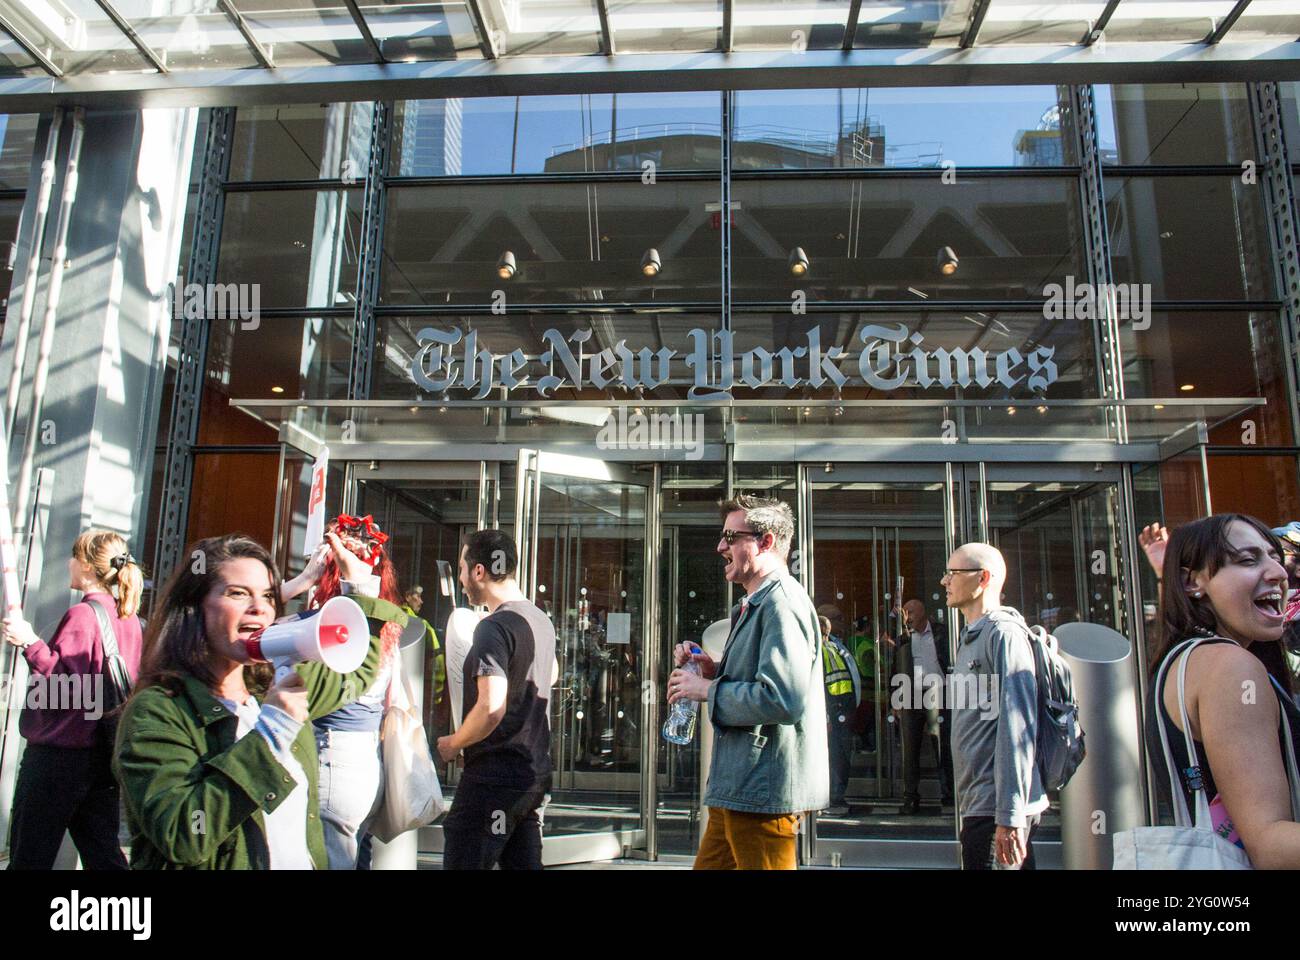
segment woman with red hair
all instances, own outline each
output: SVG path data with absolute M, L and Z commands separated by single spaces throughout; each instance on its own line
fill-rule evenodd
M 356 869 L 359 844 L 382 801 L 383 769 L 380 748 L 380 731 L 389 685 L 399 664 L 397 653 L 402 624 L 391 620 L 380 627 L 381 655 L 378 677 L 361 696 L 338 710 L 314 721 L 320 768 L 319 791 L 320 812 L 330 869 Z M 354 591 L 401 606 L 402 600 L 394 570 L 384 548 L 388 538 L 368 516 L 358 518 L 340 514 L 327 528 L 326 539 L 334 538 L 372 568 L 368 582 L 344 582 L 331 554 L 324 561 L 324 566 L 308 606 L 316 609 L 335 596 Z

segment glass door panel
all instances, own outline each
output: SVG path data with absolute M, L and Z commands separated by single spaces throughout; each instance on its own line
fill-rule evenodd
M 610 464 L 527 451 L 521 456 L 516 514 L 521 555 L 521 587 L 551 618 L 557 633 L 558 680 L 551 698 L 553 786 L 543 821 L 544 840 L 576 839 L 548 857 L 548 863 L 617 856 L 621 848 L 644 848 L 643 777 L 644 734 L 655 705 L 642 695 L 650 637 L 647 566 L 651 483 L 643 476 Z
M 985 540 L 1001 550 L 1008 568 L 1002 603 L 1020 611 L 1029 625 L 1040 624 L 1051 632 L 1066 622 L 1080 621 L 1104 625 L 1128 636 L 1120 562 L 1120 522 L 1118 484 L 1110 479 L 1095 481 L 1077 478 L 1048 479 L 1050 468 L 1042 468 L 1034 479 L 985 478 L 983 493 Z M 1045 842 L 1060 840 L 1059 803 L 1053 793 L 1037 837 Z M 982 498 L 979 482 L 967 483 L 972 504 Z
M 942 466 L 897 470 L 898 481 L 885 471 L 836 467 L 833 476 L 809 469 L 812 510 L 812 592 L 819 614 L 830 620 L 832 633 L 854 657 L 861 680 L 861 698 L 854 724 L 846 804 L 849 810 L 819 814 L 815 834 L 821 840 L 888 838 L 949 840 L 953 835 L 953 808 L 942 808 L 938 751 L 919 741 L 919 788 L 922 804 L 916 813 L 904 814 L 904 748 L 900 718 L 890 706 L 900 623 L 894 607 L 913 598 L 924 603 L 938 640 L 946 644 L 949 613 L 943 606 L 939 582 L 950 550 L 948 488 Z
M 358 516 L 371 515 L 389 537 L 387 547 L 398 578 L 399 590 L 405 595 L 419 587 L 419 599 L 411 608 L 435 632 L 437 649 L 426 635 L 423 683 L 423 721 L 431 743 L 452 732 L 451 699 L 447 692 L 445 655 L 446 625 L 453 609 L 468 605 L 459 586 L 457 574 L 461 539 L 478 527 L 480 490 L 478 462 L 464 465 L 449 465 L 435 474 L 427 464 L 381 470 L 379 477 L 357 478 L 355 510 Z M 433 752 L 443 784 L 451 796 L 459 774 L 459 762 L 443 765 Z M 459 479 L 448 476 L 456 471 L 465 474 Z

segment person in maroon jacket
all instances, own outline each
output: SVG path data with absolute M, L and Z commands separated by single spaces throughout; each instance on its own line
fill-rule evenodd
M 89 530 L 76 539 L 69 564 L 70 586 L 85 596 L 65 614 L 47 644 L 22 617 L 3 620 L 3 639 L 22 650 L 31 672 L 18 730 L 27 741 L 16 784 L 10 836 L 10 869 L 52 869 L 66 829 L 70 833 L 86 869 L 127 869 L 127 863 L 119 845 L 119 790 L 111 771 L 114 705 L 98 615 L 89 604 L 98 604 L 108 615 L 118 650 L 133 683 L 138 674 L 142 645 L 141 625 L 137 615 L 143 584 L 142 574 L 122 537 L 110 531 Z

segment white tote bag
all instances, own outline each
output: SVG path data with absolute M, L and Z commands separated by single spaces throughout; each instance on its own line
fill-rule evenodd
M 384 776 L 384 792 L 379 812 L 370 827 L 370 832 L 383 842 L 390 842 L 401 834 L 432 823 L 446 808 L 437 773 L 410 685 L 398 654 L 395 658 L 392 702 L 384 714 L 381 730 L 381 746 Z
M 1166 766 L 1170 779 L 1175 825 L 1140 827 L 1117 833 L 1113 840 L 1113 870 L 1249 870 L 1253 867 L 1245 851 L 1217 834 L 1213 829 L 1208 796 L 1204 787 L 1193 791 L 1196 808 L 1195 823 L 1191 819 L 1171 751 L 1163 711 L 1157 705 L 1156 716 Z M 1166 671 L 1173 660 L 1181 657 L 1178 672 L 1178 697 L 1181 723 L 1189 762 L 1195 762 L 1196 754 L 1185 703 L 1185 676 L 1188 657 L 1194 648 L 1209 638 L 1197 638 L 1184 642 L 1165 662 L 1158 673 L 1154 689 L 1159 695 Z M 1291 794 L 1292 820 L 1300 820 L 1300 775 L 1297 770 L 1290 726 L 1285 709 L 1279 704 L 1286 767 Z

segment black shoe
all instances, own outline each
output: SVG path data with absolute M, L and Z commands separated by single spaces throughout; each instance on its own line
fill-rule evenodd
M 919 810 L 919 800 L 916 798 L 905 798 L 900 809 L 900 814 L 906 816 L 916 815 Z

